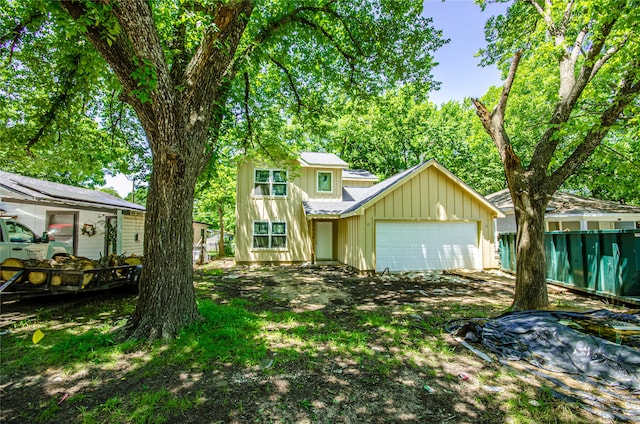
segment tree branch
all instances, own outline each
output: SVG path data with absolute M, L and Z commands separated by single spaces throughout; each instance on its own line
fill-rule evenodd
M 550 162 L 560 141 L 560 137 L 555 137 L 562 124 L 567 122 L 574 107 L 588 83 L 592 80 L 597 71 L 611 56 L 606 54 L 600 59 L 604 61 L 600 65 L 596 59 L 601 53 L 608 36 L 617 20 L 613 19 L 605 24 L 599 37 L 594 40 L 576 79 L 574 75 L 576 65 L 570 62 L 571 59 L 566 57 L 560 61 L 561 84 L 559 92 L 559 98 L 547 128 L 535 147 L 529 169 L 546 169 Z M 571 80 L 571 86 L 562 86 Z
M 305 12 L 313 12 L 326 14 L 335 18 L 342 25 L 349 37 L 355 49 L 360 53 L 360 48 L 347 24 L 344 21 L 343 17 L 336 11 L 328 7 L 336 1 L 332 0 L 320 7 L 306 6 L 301 6 L 277 18 L 270 22 L 261 30 L 253 41 L 239 56 L 242 58 L 250 56 L 257 46 L 261 45 L 268 39 L 276 34 L 280 29 L 293 22 L 297 22 L 309 26 L 308 23 L 312 22 L 307 18 L 299 16 Z M 240 62 L 236 62 L 231 74 L 232 77 L 238 70 L 237 68 Z M 335 46 L 337 46 L 334 39 L 330 39 Z M 313 24 L 311 26 L 318 30 L 317 25 Z M 323 34 L 327 34 L 323 28 Z
M 129 43 L 126 35 L 121 32 L 110 44 L 103 35 L 105 28 L 99 25 L 86 26 L 87 36 L 91 42 L 102 56 L 108 63 L 120 81 L 126 94 L 126 101 L 130 104 L 138 111 L 142 112 L 141 104 L 137 98 L 128 94 L 137 88 L 137 83 L 131 75 L 135 72 L 136 67 L 132 59 L 136 55 Z M 62 8 L 76 21 L 80 20 L 88 12 L 85 4 L 79 1 L 65 0 L 60 3 Z
M 637 99 L 640 89 L 640 72 L 637 70 L 640 65 L 640 61 L 636 58 L 628 71 L 619 85 L 618 92 L 608 108 L 603 113 L 598 123 L 593 125 L 586 134 L 583 141 L 576 149 L 564 162 L 559 168 L 555 170 L 548 180 L 549 189 L 555 190 L 586 161 L 596 148 L 602 141 L 624 112 L 625 108 Z
M 492 119 L 494 119 L 494 116 L 498 118 L 502 125 L 504 122 L 504 117 L 507 103 L 510 92 L 514 82 L 517 71 L 518 66 L 522 56 L 523 52 L 522 50 L 519 50 L 514 56 L 505 82 L 498 103 L 491 114 Z
M 229 74 L 230 69 L 233 65 L 233 59 L 238 43 L 248 22 L 248 18 L 253 10 L 253 4 L 251 0 L 237 0 L 226 3 L 218 9 L 214 22 L 217 28 L 216 32 L 208 31 L 186 68 L 183 79 L 186 89 L 184 97 L 184 103 L 186 110 L 190 110 L 193 105 L 204 104 L 199 101 L 205 98 L 216 98 L 216 93 L 223 81 L 231 79 L 234 75 Z M 197 110 L 197 115 L 203 117 L 211 111 Z
M 40 124 L 37 132 L 26 143 L 25 149 L 28 154 L 31 154 L 31 148 L 39 142 L 45 131 L 55 119 L 58 111 L 67 106 L 67 102 L 70 90 L 75 86 L 75 77 L 79 69 L 80 54 L 76 54 L 70 58 L 70 65 L 67 72 L 60 78 L 61 86 L 60 92 L 51 100 L 49 109 L 44 114 L 40 120 Z
M 296 98 L 297 104 L 297 112 L 299 115 L 303 103 L 296 86 L 292 76 L 289 71 L 284 65 L 274 58 L 271 58 L 271 61 L 279 68 L 284 72 L 289 82 L 289 84 Z
M 22 21 L 18 22 L 14 28 L 6 34 L 0 37 L 0 46 L 4 46 L 11 41 L 11 46 L 9 50 L 10 51 L 8 59 L 7 64 L 11 63 L 13 54 L 17 45 L 20 40 L 22 36 L 26 31 L 28 25 L 32 24 L 35 20 L 45 16 L 39 11 L 33 11 Z
M 247 134 L 245 140 L 250 140 L 252 137 L 252 133 L 251 118 L 249 110 L 250 88 L 250 83 L 249 76 L 247 72 L 243 73 L 244 83 L 244 95 L 243 108 L 247 125 Z

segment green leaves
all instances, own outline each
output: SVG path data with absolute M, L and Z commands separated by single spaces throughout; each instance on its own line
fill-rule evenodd
M 133 90 L 132 93 L 144 104 L 152 101 L 152 94 L 157 88 L 158 80 L 156 68 L 150 60 L 142 59 L 142 60 L 134 56 L 133 61 L 137 68 L 131 75 L 137 83 L 138 88 Z
M 8 48 L 0 49 L 0 99 L 0 168 L 11 171 L 71 184 L 91 185 L 103 183 L 105 168 L 116 169 L 127 168 L 121 164 L 130 162 L 129 141 L 133 144 L 143 138 L 135 127 L 137 123 L 130 111 L 126 112 L 117 98 L 119 90 L 117 82 L 99 54 L 87 45 L 87 41 L 78 36 L 77 26 L 60 13 L 56 3 L 28 2 L 3 2 L 0 6 L 0 23 Z M 58 21 L 55 27 L 47 19 L 55 16 Z M 51 8 L 46 14 L 41 13 L 44 6 Z

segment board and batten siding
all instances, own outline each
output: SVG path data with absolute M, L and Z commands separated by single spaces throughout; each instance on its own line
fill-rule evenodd
M 290 165 L 288 169 L 285 167 L 255 165 L 251 162 L 245 162 L 239 166 L 237 182 L 236 233 L 236 259 L 237 263 L 304 262 L 310 261 L 312 252 L 311 243 L 311 232 L 303 211 L 302 201 L 307 200 L 305 193 L 299 188 L 309 182 L 302 183 L 310 176 L 295 165 Z M 253 195 L 254 169 L 287 169 L 289 174 L 289 180 L 286 197 L 261 197 Z M 287 249 L 253 249 L 253 223 L 256 221 L 287 222 Z
M 495 268 L 499 266 L 495 257 L 493 240 L 494 228 L 494 213 L 458 183 L 435 167 L 429 167 L 421 172 L 400 183 L 399 187 L 392 187 L 375 202 L 367 206 L 360 218 L 359 232 L 352 234 L 358 239 L 353 241 L 357 245 L 362 246 L 365 265 L 361 270 L 375 270 L 375 223 L 380 220 L 395 221 L 438 222 L 478 222 L 478 244 L 481 254 L 483 268 Z
M 302 192 L 305 200 L 310 200 L 342 201 L 342 170 L 338 168 L 302 167 L 303 168 L 298 167 L 293 173 L 295 178 L 294 182 Z M 328 172 L 332 173 L 332 192 L 317 192 L 317 176 L 318 172 Z
M 365 238 L 362 237 L 364 233 L 361 225 L 364 221 L 360 215 L 338 220 L 338 254 L 337 258 L 340 262 L 360 270 L 367 270 L 367 264 L 364 255 L 364 251 L 359 241 Z

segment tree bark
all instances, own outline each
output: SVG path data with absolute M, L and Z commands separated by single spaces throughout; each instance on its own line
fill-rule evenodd
M 516 240 L 516 284 L 514 300 L 512 306 L 512 310 L 526 310 L 542 308 L 549 306 L 546 277 L 545 234 L 544 216 L 549 197 L 537 189 L 530 188 L 531 192 L 511 192 L 516 216 L 517 229 Z
M 174 337 L 181 328 L 196 321 L 199 317 L 195 299 L 195 290 L 193 285 L 192 248 L 192 221 L 194 190 L 197 174 L 187 155 L 160 154 L 154 157 L 154 167 L 149 186 L 149 194 L 146 207 L 144 248 L 146 260 L 141 274 L 139 296 L 135 311 L 127 323 L 127 333 L 130 338 L 165 339 Z M 165 140 L 164 145 L 172 145 L 176 140 Z

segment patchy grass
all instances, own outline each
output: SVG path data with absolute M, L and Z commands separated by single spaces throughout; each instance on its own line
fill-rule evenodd
M 293 270 L 265 268 L 251 272 L 244 269 L 208 270 L 197 276 L 198 307 L 205 320 L 186 329 L 169 344 L 121 341 L 118 336 L 136 302 L 134 297 L 112 296 L 67 307 L 51 304 L 39 308 L 27 318 L 14 321 L 2 339 L 1 360 L 2 422 L 74 423 L 263 422 L 482 422 L 490 423 L 589 422 L 595 419 L 574 405 L 554 399 L 547 388 L 529 376 L 523 377 L 495 363 L 488 364 L 460 347 L 442 330 L 450 320 L 468 317 L 491 317 L 506 310 L 511 298 L 487 284 L 368 279 L 333 269 L 297 277 Z M 577 308 L 573 295 L 553 300 Z M 46 336 L 35 345 L 30 338 L 39 328 Z M 461 372 L 470 377 L 461 381 Z

